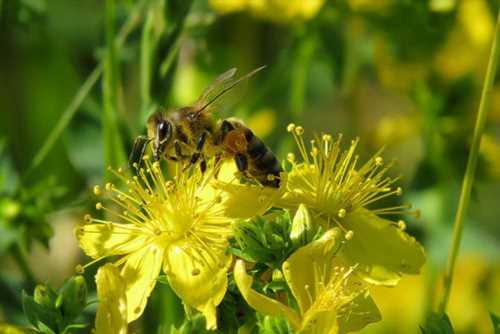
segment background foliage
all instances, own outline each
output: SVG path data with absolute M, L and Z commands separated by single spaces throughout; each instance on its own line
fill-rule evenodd
M 105 166 L 123 164 L 134 137 L 144 132 L 146 117 L 158 106 L 181 106 L 191 103 L 214 77 L 232 66 L 244 73 L 263 64 L 268 66 L 222 105 L 218 117 L 239 116 L 283 158 L 292 146 L 284 128 L 291 120 L 319 133 L 325 131 L 361 138 L 361 147 L 368 156 L 384 145 L 386 159 L 397 158 L 396 173 L 403 174 L 404 198 L 422 211 L 421 218 L 409 220 L 408 229 L 425 245 L 429 258 L 422 275 L 404 278 L 396 289 L 372 291 L 385 320 L 367 327 L 362 333 L 419 332 L 419 325 L 437 302 L 435 290 L 448 253 L 452 225 L 499 3 L 492 0 L 392 0 L 270 1 L 257 8 L 242 0 L 235 1 L 130 0 L 114 1 L 0 0 L 0 263 L 0 322 L 27 324 L 22 311 L 21 288 L 31 293 L 35 282 L 43 282 L 57 290 L 74 272 L 75 265 L 84 261 L 72 233 L 73 227 L 92 206 L 91 187 L 105 178 Z M 448 313 L 456 333 L 492 333 L 489 312 L 500 314 L 500 206 L 500 84 L 493 89 L 491 110 L 481 145 L 481 155 Z M 147 330 L 167 329 L 181 310 L 165 285 L 158 285 L 143 320 L 134 326 Z M 93 271 L 86 272 L 90 297 L 94 294 Z M 91 305 L 85 311 L 90 320 L 96 307 Z

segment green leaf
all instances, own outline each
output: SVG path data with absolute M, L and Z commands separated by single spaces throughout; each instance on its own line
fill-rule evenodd
M 54 308 L 57 297 L 57 295 L 55 291 L 49 287 L 48 286 L 39 284 L 35 287 L 34 294 L 33 298 L 36 303 L 45 307 L 49 309 L 53 309 Z
M 59 297 L 56 303 L 56 308 L 61 308 L 61 312 L 63 316 L 67 322 L 71 321 L 79 315 L 87 305 L 87 287 L 83 276 L 75 276 L 68 280 L 63 286 L 60 290 Z
M 34 299 L 28 295 L 23 291 L 22 294 L 22 299 L 23 309 L 26 316 L 31 324 L 40 330 L 45 333 L 50 333 L 47 329 L 53 330 L 57 330 L 57 321 L 58 315 L 54 310 L 42 305 L 36 303 Z M 54 333 L 54 331 L 51 332 Z
M 494 313 L 490 312 L 490 315 L 493 326 L 494 332 L 496 334 L 500 334 L 500 318 L 496 315 Z
M 423 334 L 453 334 L 455 333 L 448 317 L 446 314 L 441 314 L 433 313 L 428 316 L 425 326 L 420 328 L 422 333 Z

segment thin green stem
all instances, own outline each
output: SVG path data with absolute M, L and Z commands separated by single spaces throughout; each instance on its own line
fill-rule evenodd
M 140 55 L 140 76 L 141 106 L 142 110 L 146 110 L 149 108 L 151 101 L 151 90 L 152 68 L 152 59 L 154 51 L 154 38 L 153 34 L 154 10 L 157 8 L 151 7 L 148 12 L 146 18 L 142 31 Z
M 499 12 L 487 70 L 483 86 L 472 142 L 462 186 L 459 202 L 454 224 L 452 244 L 450 250 L 444 280 L 444 286 L 442 298 L 439 308 L 439 313 L 445 313 L 450 294 L 456 261 L 459 251 L 464 222 L 464 218 L 469 204 L 471 191 L 475 175 L 481 138 L 485 127 L 487 113 L 489 108 L 491 92 L 496 72 L 498 58 L 500 51 L 499 41 L 500 31 L 500 12 Z
M 103 68 L 102 59 L 100 62 L 89 75 L 75 95 L 68 106 L 63 112 L 57 123 L 34 157 L 28 171 L 28 175 L 31 172 L 42 163 L 73 117 L 102 74 Z M 127 20 L 120 30 L 116 38 L 115 43 L 117 48 L 120 48 L 124 43 L 129 34 L 134 30 L 140 21 L 143 11 L 143 7 L 149 0 L 142 0 L 133 8 Z
M 103 96 L 103 104 L 102 121 L 104 149 L 104 160 L 106 166 L 120 166 L 124 164 L 126 160 L 118 125 L 118 119 L 117 115 L 118 107 L 118 73 L 117 50 L 115 42 L 115 31 L 114 27 L 115 21 L 115 0 L 106 0 L 106 53 L 104 59 L 102 88 Z

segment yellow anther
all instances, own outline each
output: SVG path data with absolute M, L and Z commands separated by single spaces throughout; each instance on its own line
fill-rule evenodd
M 290 152 L 290 153 L 287 154 L 287 159 L 290 163 L 294 163 L 296 159 L 296 158 L 295 154 Z
M 396 194 L 397 196 L 401 196 L 403 192 L 402 188 L 400 187 L 399 186 L 396 190 Z
M 101 195 L 102 194 L 101 189 L 99 185 L 95 185 L 93 188 L 93 193 L 97 196 Z
M 77 266 L 76 264 L 75 271 L 78 274 L 83 274 L 84 272 L 84 267 L 82 265 L 78 264 Z
M 109 182 L 107 183 L 106 183 L 105 187 L 106 191 L 112 191 L 113 187 L 113 184 Z
M 294 123 L 290 123 L 287 127 L 287 131 L 290 132 L 294 131 L 294 130 L 296 126 Z
M 328 134 L 325 134 L 322 136 L 322 140 L 325 142 L 330 142 L 332 140 L 332 136 Z
M 345 235 L 345 239 L 347 240 L 351 240 L 353 238 L 354 234 L 355 233 L 351 230 L 349 230 Z
M 124 173 L 123 172 L 123 167 L 122 169 L 121 167 L 117 169 L 117 172 L 120 174 Z
M 338 213 L 338 217 L 340 218 L 344 218 L 346 215 L 346 210 L 343 208 L 339 210 Z
M 317 148 L 318 147 L 313 147 L 310 153 L 311 155 L 311 156 L 315 157 L 317 156 L 319 152 Z
M 84 221 L 88 223 L 90 223 L 92 220 L 92 218 L 90 214 L 86 214 L 84 217 Z
M 376 157 L 375 159 L 375 163 L 377 166 L 381 166 L 383 163 L 383 158 L 381 157 Z
M 103 209 L 103 206 L 101 202 L 97 202 L 95 206 L 96 208 L 96 210 L 100 210 Z
M 294 130 L 296 135 L 301 136 L 304 132 L 304 130 L 302 126 L 296 126 Z
M 139 165 L 137 162 L 134 162 L 132 165 L 134 169 L 138 169 Z
M 157 161 L 156 160 L 153 164 L 153 168 L 158 169 L 160 168 L 160 163 Z
M 402 231 L 406 230 L 406 224 L 403 220 L 399 220 L 397 224 L 400 230 L 401 229 Z
M 275 180 L 276 177 L 274 176 L 276 175 L 268 174 L 266 178 L 267 178 L 268 181 L 272 181 Z
M 150 159 L 150 156 L 146 154 L 143 156 L 143 160 L 146 161 Z

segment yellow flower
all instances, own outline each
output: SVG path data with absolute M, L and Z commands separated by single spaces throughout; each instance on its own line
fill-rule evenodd
M 215 10 L 223 14 L 246 10 L 258 17 L 268 20 L 278 22 L 294 22 L 298 20 L 308 20 L 314 17 L 318 12 L 326 0 L 210 0 L 209 3 Z
M 329 334 L 350 332 L 359 330 L 371 322 L 375 322 L 381 319 L 380 313 L 362 282 L 356 275 L 355 267 L 346 268 L 334 257 L 340 246 L 342 234 L 338 228 L 333 228 L 325 233 L 321 238 L 300 248 L 285 261 L 282 267 L 285 279 L 291 291 L 297 302 L 299 310 L 297 311 L 252 289 L 253 278 L 246 273 L 245 265 L 242 260 L 237 260 L 234 271 L 234 275 L 237 286 L 248 304 L 258 311 L 266 315 L 286 317 L 293 328 L 301 333 Z
M 212 182 L 210 187 L 205 188 L 205 196 L 214 196 L 213 192 L 217 192 L 221 199 L 221 204 L 224 208 L 224 214 L 229 217 L 237 219 L 247 219 L 264 214 L 267 210 L 271 208 L 277 199 L 283 194 L 284 188 L 283 186 L 286 182 L 286 173 L 282 173 L 280 177 L 281 181 L 281 188 L 265 187 L 259 185 L 243 184 L 239 184 L 239 174 L 233 161 L 229 161 L 223 164 L 218 173 L 217 179 Z
M 113 172 L 127 184 L 128 191 L 122 191 L 110 183 L 106 185 L 105 192 L 109 194 L 114 207 L 108 207 L 98 202 L 95 207 L 109 214 L 112 220 L 105 220 L 86 216 L 86 224 L 78 227 L 76 233 L 81 247 L 86 254 L 98 261 L 103 258 L 111 256 L 120 257 L 114 264 L 121 267 L 121 275 L 125 285 L 127 304 L 127 321 L 131 322 L 141 315 L 162 268 L 172 288 L 184 303 L 202 312 L 206 318 L 207 328 L 216 328 L 216 306 L 221 302 L 227 288 L 226 272 L 232 258 L 226 252 L 228 240 L 232 233 L 232 220 L 225 215 L 225 209 L 221 197 L 215 192 L 211 192 L 212 196 L 204 196 L 214 175 L 214 167 L 211 161 L 204 175 L 196 167 L 184 172 L 178 172 L 172 181 L 166 180 L 157 162 L 152 163 L 145 157 L 145 169 L 139 168 L 136 176 L 129 178 L 120 170 Z M 98 195 L 103 192 L 97 185 L 93 191 Z
M 378 216 L 384 215 L 404 213 L 409 206 L 398 206 L 375 209 L 366 208 L 377 201 L 395 195 L 401 195 L 402 189 L 393 185 L 397 179 L 392 179 L 386 175 L 390 165 L 385 165 L 381 157 L 375 156 L 362 165 L 358 167 L 358 157 L 355 153 L 358 140 L 352 141 L 350 147 L 344 152 L 341 148 L 341 135 L 335 141 L 330 135 L 325 135 L 312 141 L 310 149 L 306 147 L 303 136 L 303 128 L 292 124 L 287 128 L 293 134 L 303 161 L 297 162 L 293 154 L 288 155 L 293 169 L 288 173 L 286 188 L 283 196 L 274 204 L 279 207 L 295 210 L 303 203 L 311 213 L 312 220 L 324 230 L 337 226 L 341 228 L 349 241 L 338 255 L 348 264 L 357 265 L 361 276 L 368 282 L 375 284 L 396 285 L 402 274 L 417 274 L 425 261 L 423 248 L 415 239 L 404 232 L 405 226 L 404 221 L 394 222 Z
M 96 275 L 97 296 L 99 300 L 96 316 L 96 334 L 127 334 L 127 313 L 126 290 L 125 283 L 120 275 L 118 268 L 111 264 L 106 264 L 100 267 Z

